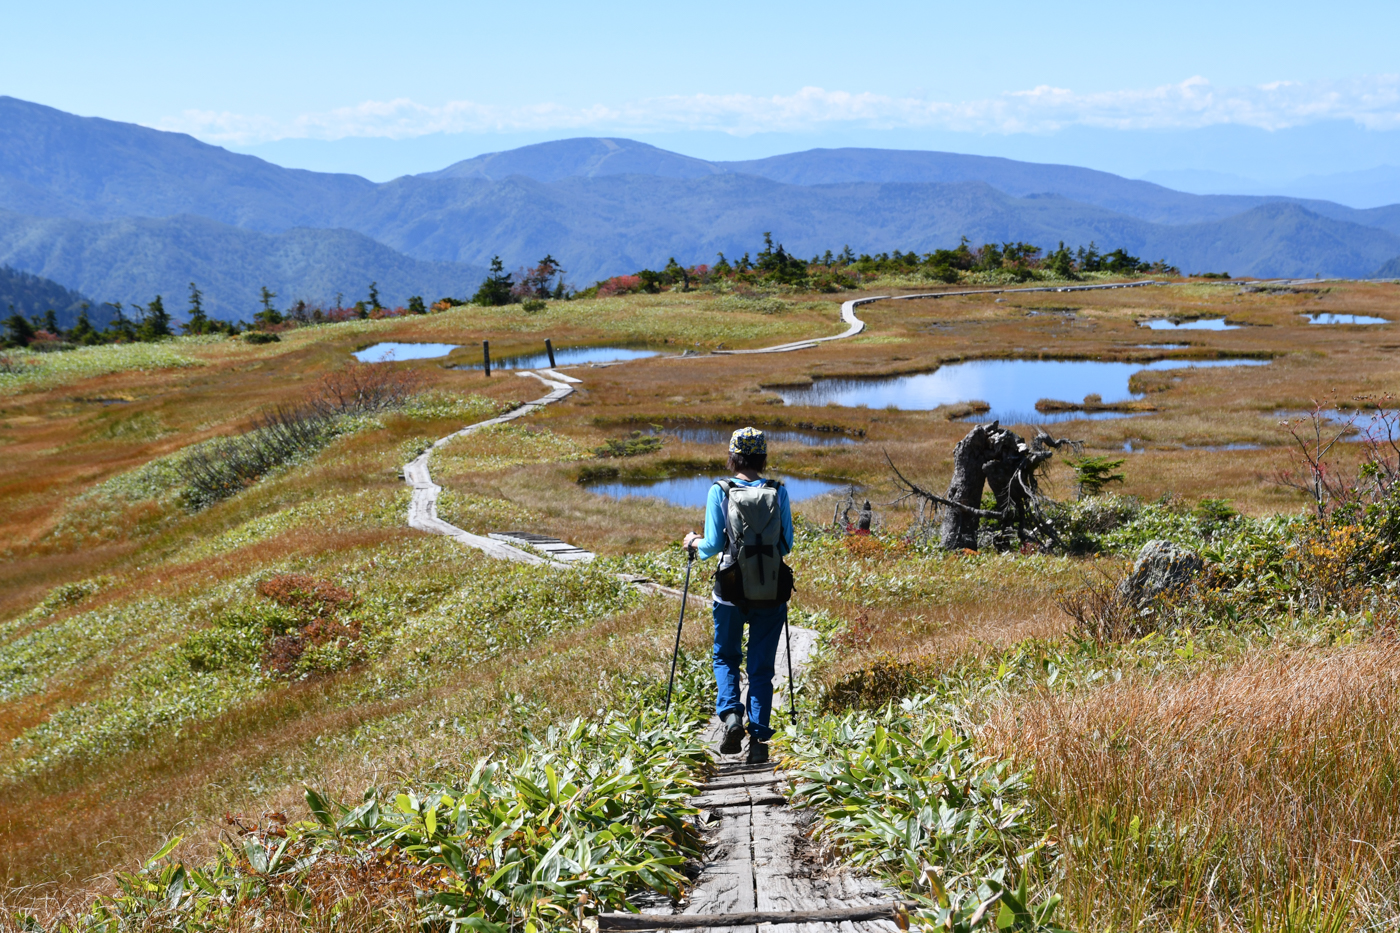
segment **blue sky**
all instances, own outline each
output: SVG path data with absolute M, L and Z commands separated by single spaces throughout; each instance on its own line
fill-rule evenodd
M 1184 168 L 1271 177 L 1362 169 L 1400 159 L 1400 52 L 1400 4 L 1392 2 L 1134 3 L 846 3 L 758 4 L 362 2 L 111 3 L 4 0 L 0 92 L 75 112 L 184 131 L 216 144 L 380 176 L 438 167 L 455 159 L 531 141 L 585 135 L 627 135 L 706 157 L 748 157 L 816 144 L 945 148 L 1091 164 L 1132 174 Z M 1246 142 L 1213 162 L 1191 157 L 1192 144 L 1150 165 L 1162 137 L 1189 139 L 1235 127 Z M 1306 138 L 1294 154 L 1270 164 L 1269 146 Z M 1327 127 L 1365 130 L 1358 143 Z M 1115 146 L 1136 154 L 1112 164 Z

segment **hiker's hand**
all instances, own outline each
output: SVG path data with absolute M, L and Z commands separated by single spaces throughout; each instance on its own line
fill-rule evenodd
M 682 542 L 683 548 L 689 551 L 693 551 L 697 543 L 703 540 L 703 537 L 693 532 L 688 532 Z

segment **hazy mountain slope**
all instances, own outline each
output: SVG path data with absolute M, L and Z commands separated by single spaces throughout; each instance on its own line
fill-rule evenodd
M 1111 212 L 1058 198 L 1012 198 L 984 184 L 791 186 L 743 174 L 692 179 L 628 176 L 568 178 L 550 185 L 518 175 L 497 183 L 444 178 L 429 189 L 420 182 L 388 185 L 375 209 L 359 218 L 365 232 L 404 251 L 438 260 L 484 263 L 497 252 L 514 264 L 553 253 L 579 282 L 663 264 L 672 256 L 683 262 L 713 262 L 719 250 L 733 258 L 762 246 L 762 233 L 770 231 L 791 250 L 805 257 L 848 244 L 860 252 L 955 245 L 964 233 L 978 241 L 1024 239 L 1046 244 L 1062 237 L 1073 242 L 1141 240 L 1147 224 Z
M 360 218 L 371 235 L 404 251 L 436 259 L 482 264 L 499 252 L 513 266 L 551 253 L 564 264 L 576 284 L 645 267 L 660 267 L 672 256 L 683 262 L 712 262 L 721 250 L 732 259 L 759 246 L 766 230 L 803 258 L 848 244 L 860 252 L 954 246 L 963 234 L 976 242 L 1022 240 L 1053 248 L 1062 239 L 1074 246 L 1092 241 L 1105 248 L 1120 245 L 1148 258 L 1166 258 L 1192 271 L 1227 269 L 1237 274 L 1365 276 L 1396 251 L 1400 238 L 1319 216 L 1295 205 L 1264 205 L 1236 218 L 1190 226 L 1162 226 L 1056 196 L 1012 197 L 984 183 L 792 186 L 742 174 L 691 179 L 625 176 L 565 179 L 550 185 L 517 175 L 500 182 L 441 178 L 430 188 L 419 182 L 387 185 L 375 210 Z
M 1400 236 L 1319 216 L 1297 204 L 1267 204 L 1240 215 L 1217 222 L 1180 227 L 1158 228 L 1142 247 L 1149 256 L 1167 255 L 1185 271 L 1227 271 L 1235 275 L 1301 277 L 1316 276 L 1369 277 L 1380 264 L 1400 252 Z
M 63 218 L 36 218 L 0 211 L 0 262 L 31 271 L 103 299 L 146 303 L 156 294 L 163 295 L 172 314 L 183 308 L 191 280 L 204 290 L 207 308 L 217 316 L 247 319 L 258 309 L 259 287 L 265 284 L 279 295 L 277 304 L 283 308 L 298 298 L 329 303 L 341 292 L 349 302 L 366 297 L 369 281 L 377 281 L 383 302 L 402 305 L 414 293 L 432 300 L 445 295 L 461 295 L 473 292 L 485 274 L 483 267 L 423 261 L 406 256 L 354 231 L 298 228 L 275 235 L 240 229 L 190 215 L 164 219 L 128 218 L 113 221 L 87 222 Z
M 731 171 L 753 174 L 790 184 L 803 185 L 837 184 L 856 181 L 953 183 L 980 180 L 1016 197 L 1048 192 L 1158 223 L 1186 223 L 1218 219 L 1252 208 L 1269 199 L 1258 197 L 1188 195 L 1153 184 L 1080 167 L 1022 162 L 1001 158 L 934 152 L 867 149 L 819 149 L 742 162 L 719 163 Z
M 1377 270 L 1372 277 L 1377 278 L 1400 278 L 1400 255 L 1397 256 L 1388 261 Z
M 672 178 L 692 178 L 724 173 L 724 169 L 714 163 L 668 151 L 640 142 L 618 138 L 575 138 L 527 146 L 503 152 L 487 154 L 459 162 L 439 171 L 416 176 L 422 178 L 476 178 L 499 181 L 512 175 L 522 175 L 550 183 L 566 177 L 596 177 L 601 175 L 644 174 Z
M 98 118 L 85 118 L 10 97 L 0 98 L 0 208 L 34 215 L 102 219 L 131 216 L 152 217 L 197 214 L 237 226 L 272 232 L 298 225 L 323 226 L 358 196 L 373 191 L 374 184 L 357 176 L 324 174 L 288 169 L 200 142 L 191 137 Z
M 60 326 L 69 328 L 76 320 L 84 304 L 89 305 L 89 321 L 101 327 L 110 318 L 111 308 L 100 305 L 81 293 L 68 289 L 54 281 L 0 264 L 0 313 L 6 316 L 13 312 L 40 318 L 49 310 L 53 310 Z
M 512 268 L 552 253 L 580 283 L 677 258 L 691 263 L 755 248 L 766 230 L 803 255 L 848 244 L 860 252 L 953 245 L 961 234 L 978 241 L 1025 239 L 1043 246 L 1097 242 L 1193 268 L 1280 274 L 1366 275 L 1399 251 L 1391 246 L 1400 231 L 1400 205 L 1360 211 L 1325 202 L 1307 202 L 1296 211 L 1254 212 L 1263 206 L 1298 203 L 1250 197 L 1201 197 L 1081 168 L 932 152 L 863 149 L 817 150 L 746 162 L 710 163 L 623 139 L 572 139 L 482 156 L 438 172 L 376 185 L 359 177 L 290 170 L 201 143 L 187 136 L 71 114 L 0 96 L 0 207 L 25 216 L 5 221 L 8 244 L 0 259 L 104 298 L 140 301 L 193 277 L 210 286 L 211 300 L 242 309 L 264 280 L 280 291 L 330 299 L 338 291 L 359 295 L 370 278 L 403 282 L 403 294 L 437 291 L 460 272 L 421 264 L 451 262 L 481 266 L 498 253 Z M 295 238 L 242 238 L 232 228 L 275 234 L 297 227 L 324 228 L 324 237 L 301 231 Z M 87 221 L 75 227 L 35 222 L 41 216 Z M 136 217 L 170 219 L 161 223 L 117 223 Z
M 699 178 L 718 173 L 748 174 L 791 185 L 807 186 L 859 183 L 937 183 L 984 182 L 1011 195 L 1053 194 L 1158 223 L 1181 224 L 1220 219 L 1247 211 L 1262 204 L 1300 199 L 1266 195 L 1196 195 L 1087 168 L 942 152 L 852 148 L 812 150 L 747 161 L 711 162 L 683 156 L 630 140 L 582 138 L 544 143 L 466 160 L 441 171 L 413 178 L 477 178 L 497 181 L 514 174 L 552 183 L 566 178 L 626 174 L 644 174 L 675 179 Z M 1331 202 L 1301 202 L 1312 211 L 1355 223 L 1377 225 L 1365 212 Z M 1400 217 L 1381 218 L 1400 225 Z
M 1354 209 L 1326 201 L 1297 202 L 1313 213 L 1323 216 L 1385 231 L 1400 236 L 1400 204 L 1364 209 Z

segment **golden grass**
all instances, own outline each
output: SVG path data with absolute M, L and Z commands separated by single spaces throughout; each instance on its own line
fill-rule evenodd
M 1187 667 L 1181 674 L 1153 679 L 1128 677 L 1118 684 L 1064 694 L 1048 692 L 1013 698 L 994 706 L 979 740 L 988 751 L 1034 767 L 1036 792 L 1058 827 L 1066 899 L 1073 926 L 1083 929 L 1244 929 L 1285 907 L 1291 895 L 1305 905 L 1321 893 L 1325 906 L 1352 913 L 1354 924 L 1394 924 L 1399 880 L 1392 868 L 1400 838 L 1400 811 L 1394 804 L 1400 775 L 1400 742 L 1392 725 L 1400 711 L 1400 648 L 1388 641 L 1331 650 L 1261 652 L 1234 663 Z
M 952 446 L 969 427 L 947 413 L 785 407 L 767 387 L 821 376 L 926 371 L 948 360 L 1007 355 L 1148 359 L 1147 342 L 1190 343 L 1193 355 L 1262 351 L 1277 357 L 1268 368 L 1192 371 L 1149 395 L 1158 412 L 1145 418 L 1066 423 L 1053 429 L 1109 452 L 1132 440 L 1149 451 L 1126 456 L 1129 494 L 1229 497 L 1246 513 L 1295 511 L 1302 501 L 1267 482 L 1289 459 L 1274 413 L 1318 398 L 1400 390 L 1389 328 L 1309 327 L 1298 316 L 1302 310 L 1395 315 L 1400 287 L 1352 282 L 1304 294 L 1240 294 L 1238 288 L 1185 285 L 1117 292 L 939 299 L 864 306 L 870 337 L 791 354 L 653 359 L 570 371 L 585 381 L 573 397 L 503 431 L 450 444 L 434 459 L 444 518 L 480 533 L 522 523 L 610 556 L 655 551 L 699 525 L 700 512 L 645 500 L 604 499 L 575 482 L 589 449 L 642 423 L 681 420 L 838 428 L 866 440 L 847 447 L 774 446 L 776 471 L 862 483 L 890 528 L 901 528 L 908 514 L 892 508 L 884 452 L 934 487 L 947 483 Z M 445 369 L 491 339 L 493 355 L 538 350 L 547 335 L 558 345 L 626 343 L 666 350 L 752 346 L 838 331 L 838 296 L 765 301 L 671 294 L 551 306 L 546 312 L 465 308 L 444 314 L 289 331 L 278 344 L 182 341 L 177 348 L 194 366 L 73 376 L 0 397 L 0 623 L 23 615 L 60 585 L 103 576 L 108 584 L 77 605 L 29 622 L 30 629 L 60 624 L 77 612 L 159 598 L 171 606 L 270 568 L 403 574 L 396 554 L 419 538 L 400 524 L 406 496 L 397 470 L 428 441 L 462 427 L 451 418 L 385 416 L 379 425 L 338 440 L 317 456 L 195 516 L 150 499 L 105 510 L 73 500 L 108 480 L 199 440 L 243 429 L 262 408 L 296 400 L 355 348 L 381 340 L 443 340 L 467 347 L 450 360 L 407 363 L 433 391 L 513 402 L 544 394 L 530 379 Z M 129 867 L 173 830 L 188 831 L 190 853 L 210 844 L 224 809 L 296 808 L 302 779 L 353 797 L 368 783 L 441 773 L 509 740 L 515 722 L 497 715 L 516 693 L 557 718 L 613 702 L 611 676 L 643 665 L 661 671 L 669 651 L 670 603 L 650 604 L 393 696 L 368 693 L 369 673 L 357 670 L 278 689 L 130 754 L 101 757 L 0 786 L 0 876 L 12 889 L 42 881 L 50 887 L 5 898 L 86 896 L 112 866 Z M 798 607 L 844 629 L 823 677 L 828 684 L 887 655 L 936 669 L 1030 638 L 1057 637 L 1065 628 L 1051 594 L 1075 575 L 1072 562 L 1035 558 L 928 559 L 905 553 L 851 553 L 834 544 L 800 567 Z M 122 676 L 195 619 L 151 619 L 152 640 L 134 640 L 0 707 L 0 738 L 11 738 L 86 700 L 123 700 Z M 718 463 L 724 451 L 668 439 L 661 453 L 606 462 L 626 473 L 690 472 Z M 1008 707 L 994 741 L 1010 747 L 1016 715 L 1087 744 L 1094 702 L 1081 710 Z M 1135 326 L 1141 316 L 1221 315 L 1254 325 L 1237 331 L 1153 333 Z M 1074 895 L 1090 916 L 1126 925 L 1094 892 L 1088 866 Z M 1228 751 L 1193 733 L 1205 777 L 1228 775 Z M 1239 875 L 1241 885 L 1271 885 L 1291 871 L 1287 848 L 1269 875 Z M 482 572 L 472 558 L 434 541 L 466 580 Z M 1062 497 L 1071 493 L 1068 469 L 1056 458 L 1047 487 Z M 1261 451 L 1183 451 L 1182 445 L 1264 443 Z M 830 520 L 830 498 L 797 505 L 814 522 Z M 1173 735 L 1144 712 L 1132 722 L 1154 740 Z M 406 652 L 372 673 L 397 676 L 417 662 Z M 1117 689 L 1150 711 L 1151 688 L 1129 683 Z M 1057 771 L 1056 746 L 1036 744 L 1048 781 Z M 1329 725 L 1383 738 L 1349 713 Z M 1318 688 L 1318 695 L 1349 711 L 1344 688 Z M 1323 665 L 1317 682 L 1342 684 L 1340 668 Z M 1241 851 L 1273 852 L 1240 829 Z M 1246 797 L 1221 790 L 1221 799 L 1249 814 Z M 709 627 L 703 618 L 689 632 L 701 648 Z M 1359 890 L 1388 892 L 1374 873 Z M 367 555 L 387 561 L 372 571 L 356 563 Z M 1090 759 L 1069 742 L 1066 763 Z

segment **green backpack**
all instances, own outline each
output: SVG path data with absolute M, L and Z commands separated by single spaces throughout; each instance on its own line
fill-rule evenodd
M 782 560 L 779 550 L 783 529 L 779 501 L 780 480 L 767 479 L 759 486 L 747 486 L 730 479 L 721 479 L 716 482 L 724 492 L 726 548 L 716 575 L 716 593 L 720 599 L 742 607 L 764 608 L 782 605 L 790 600 L 794 587 L 791 571 Z

